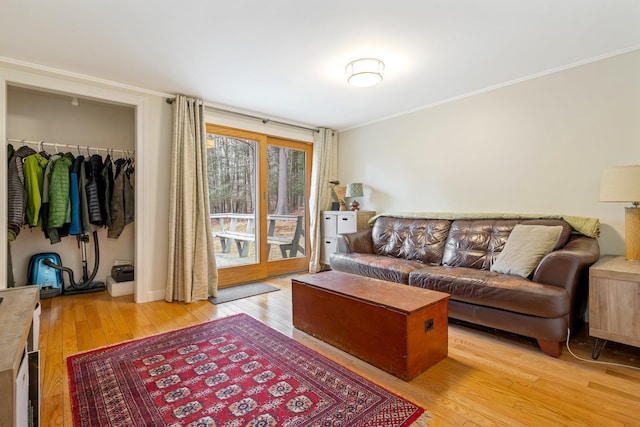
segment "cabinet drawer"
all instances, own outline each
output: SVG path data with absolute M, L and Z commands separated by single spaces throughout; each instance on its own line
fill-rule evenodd
M 325 237 L 336 237 L 337 223 L 337 214 L 322 214 L 322 235 Z
M 337 238 L 330 238 L 324 237 L 322 243 L 321 261 L 327 264 L 329 263 L 331 254 L 337 252 Z
M 353 233 L 357 231 L 357 223 L 355 214 L 339 214 L 337 222 L 337 234 L 349 233 Z

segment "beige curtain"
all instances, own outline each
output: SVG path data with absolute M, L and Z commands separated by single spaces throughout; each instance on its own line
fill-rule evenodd
M 204 118 L 204 107 L 201 100 L 178 95 L 173 102 L 173 142 L 170 193 L 169 250 L 167 282 L 165 299 L 169 302 L 174 301 L 190 302 L 216 296 L 217 290 L 218 278 L 213 249 L 213 240 L 210 223 L 206 149 L 206 130 Z
M 331 190 L 329 182 L 337 179 L 337 132 L 330 129 L 325 129 L 321 128 L 314 138 L 311 186 L 309 205 L 310 211 L 310 236 L 311 252 L 309 267 L 309 273 L 318 273 L 321 269 L 320 259 L 322 243 L 321 232 L 321 211 L 330 209 L 331 199 Z

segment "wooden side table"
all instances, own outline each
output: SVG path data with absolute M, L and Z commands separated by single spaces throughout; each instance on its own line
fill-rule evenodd
M 593 349 L 592 356 L 594 360 L 598 358 L 607 340 L 618 342 L 629 345 L 640 347 L 640 262 L 627 260 L 622 256 L 604 256 L 590 268 L 589 277 L 589 334 L 596 338 Z

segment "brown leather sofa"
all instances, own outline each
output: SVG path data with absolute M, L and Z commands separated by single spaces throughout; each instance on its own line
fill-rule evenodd
M 372 228 L 339 237 L 338 252 L 330 256 L 331 269 L 449 293 L 449 317 L 535 338 L 544 353 L 559 358 L 569 329 L 579 325 L 585 310 L 588 285 L 588 268 L 599 259 L 599 245 L 596 239 L 579 234 L 564 219 L 452 219 L 404 218 L 383 216 L 375 218 Z M 528 278 L 491 271 L 491 267 L 503 249 L 516 224 L 562 226 L 562 232 L 552 252 L 545 256 Z

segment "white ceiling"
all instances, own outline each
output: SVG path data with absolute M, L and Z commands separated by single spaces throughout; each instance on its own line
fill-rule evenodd
M 62 0 L 56 1 L 0 0 L 0 57 L 68 71 L 166 93 L 183 93 L 203 98 L 207 103 L 257 113 L 263 117 L 342 130 L 523 78 L 640 47 L 640 0 L 253 0 L 145 0 Z M 344 66 L 353 59 L 372 56 L 386 62 L 384 82 L 374 88 L 354 88 L 347 85 Z

